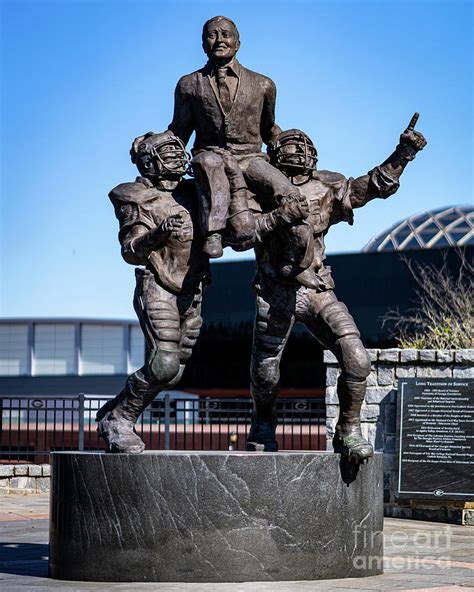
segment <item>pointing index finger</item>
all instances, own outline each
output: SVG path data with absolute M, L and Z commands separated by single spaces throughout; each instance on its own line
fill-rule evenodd
M 406 130 L 407 132 L 409 131 L 413 131 L 417 122 L 419 117 L 419 113 L 417 112 L 415 112 L 410 121 Z

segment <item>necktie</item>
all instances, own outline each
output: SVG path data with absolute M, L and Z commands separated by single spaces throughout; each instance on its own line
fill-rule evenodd
M 217 83 L 220 102 L 225 113 L 229 113 L 232 106 L 232 102 L 230 94 L 230 90 L 228 86 L 226 81 L 227 73 L 227 68 L 221 68 L 217 70 Z

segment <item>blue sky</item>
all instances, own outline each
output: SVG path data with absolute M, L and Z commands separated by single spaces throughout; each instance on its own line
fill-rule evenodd
M 456 0 L 318 0 L 254 1 L 40 0 L 2 0 L 2 137 L 1 316 L 79 316 L 132 319 L 133 268 L 121 260 L 117 236 L 117 224 L 107 194 L 114 185 L 134 178 L 135 171 L 128 154 L 131 140 L 144 131 L 165 129 L 171 120 L 174 88 L 179 77 L 205 64 L 200 39 L 202 24 L 208 17 L 223 13 L 235 20 L 241 32 L 240 62 L 251 69 L 268 75 L 278 84 L 277 121 L 282 128 L 298 127 L 309 133 L 319 149 L 319 167 L 357 177 L 389 156 L 414 111 L 421 113 L 417 128 L 428 138 L 428 146 L 406 170 L 398 193 L 387 201 L 377 200 L 357 212 L 354 227 L 342 224 L 331 229 L 327 237 L 328 253 L 359 251 L 373 235 L 416 211 L 454 204 L 472 203 L 472 2 Z

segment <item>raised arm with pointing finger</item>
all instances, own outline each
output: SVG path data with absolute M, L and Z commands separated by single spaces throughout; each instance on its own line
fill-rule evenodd
M 399 143 L 395 150 L 382 164 L 375 168 L 366 175 L 362 176 L 350 181 L 350 203 L 352 208 L 360 207 L 369 201 L 375 198 L 386 198 L 396 192 L 399 186 L 399 179 L 405 168 L 408 163 L 415 158 L 417 152 L 421 150 L 425 147 L 427 142 L 422 134 L 414 129 L 420 114 L 415 113 L 411 119 L 409 125 L 401 135 Z

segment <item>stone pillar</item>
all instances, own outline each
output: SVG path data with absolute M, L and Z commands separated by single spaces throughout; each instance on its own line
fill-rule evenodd
M 50 486 L 50 464 L 10 464 L 2 463 L 0 466 L 0 495 L 17 494 L 27 494 L 48 493 Z
M 374 446 L 375 450 L 384 453 L 384 504 L 385 516 L 430 519 L 444 516 L 449 521 L 468 523 L 472 518 L 471 504 L 464 504 L 460 502 L 442 502 L 446 506 L 439 512 L 440 502 L 402 501 L 396 499 L 396 457 L 396 414 L 398 387 L 398 379 L 410 377 L 437 378 L 474 378 L 474 349 L 458 350 L 431 350 L 399 349 L 367 349 L 371 362 L 371 372 L 367 381 L 367 394 L 361 411 L 362 432 Z M 330 351 L 324 351 L 324 360 L 326 364 L 327 449 L 332 451 L 332 439 L 339 412 L 336 384 L 340 369 L 335 357 Z M 436 506 L 434 515 L 432 510 Z

